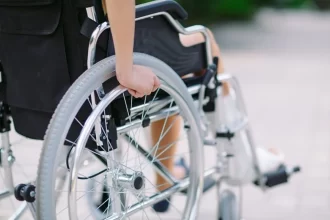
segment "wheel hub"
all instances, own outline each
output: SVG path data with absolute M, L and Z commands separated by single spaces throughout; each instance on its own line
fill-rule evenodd
M 145 183 L 145 178 L 142 172 L 135 172 L 132 174 L 128 174 L 120 172 L 116 175 L 115 176 L 116 180 L 114 181 L 116 182 L 118 187 L 121 188 L 123 188 L 132 191 L 138 192 L 144 189 Z

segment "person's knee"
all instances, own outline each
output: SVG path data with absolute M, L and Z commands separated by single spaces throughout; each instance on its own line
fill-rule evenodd
M 193 33 L 195 34 L 185 35 L 181 34 L 179 35 L 181 44 L 186 47 L 190 47 L 201 43 L 205 42 L 205 41 L 204 37 L 202 33 Z
M 213 32 L 208 28 L 206 28 L 207 34 L 208 32 L 209 37 L 214 38 L 213 36 Z

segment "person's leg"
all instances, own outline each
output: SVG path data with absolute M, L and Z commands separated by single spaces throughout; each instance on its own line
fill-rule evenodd
M 176 151 L 176 144 L 169 148 L 167 151 L 163 152 L 164 146 L 168 146 L 178 140 L 180 133 L 180 119 L 177 117 L 171 117 L 167 122 L 165 126 L 165 130 L 173 123 L 172 127 L 165 136 L 160 143 L 161 147 L 157 149 L 156 155 L 162 152 L 161 158 L 169 158 L 161 161 L 164 165 L 171 173 L 177 177 L 182 177 L 184 172 L 181 168 L 175 168 L 174 163 L 174 159 L 173 157 Z M 211 52 L 213 57 L 219 57 L 217 73 L 220 74 L 224 72 L 224 65 L 223 60 L 221 56 L 220 48 L 217 43 L 212 32 L 208 30 L 211 46 Z M 201 43 L 205 42 L 204 35 L 200 33 L 189 35 L 180 35 L 180 39 L 182 44 L 187 47 L 195 45 Z M 165 121 L 161 120 L 151 124 L 151 132 L 153 143 L 153 145 L 157 144 Z M 157 174 L 156 177 L 156 181 L 159 191 L 164 190 L 170 186 L 161 176 Z M 223 83 L 222 87 L 223 91 L 223 97 L 229 97 L 230 87 L 228 83 Z M 270 151 L 270 153 L 275 155 L 275 153 Z M 194 73 L 194 75 L 202 73 Z
M 284 155 L 277 149 L 272 148 L 268 149 L 261 147 L 256 147 L 256 152 L 261 172 L 264 173 L 274 170 L 276 170 L 278 166 L 284 162 Z M 227 82 L 223 82 L 222 87 L 222 103 L 225 113 L 225 124 L 229 120 L 236 118 L 240 114 L 235 102 L 232 98 L 230 94 L 230 86 Z M 249 161 L 249 143 L 241 141 L 240 137 L 236 142 L 237 148 L 238 146 L 236 157 L 236 163 L 244 166 L 239 167 L 239 166 L 236 167 L 239 172 L 243 170 L 243 177 L 239 180 L 246 179 L 252 181 L 254 181 L 256 177 L 256 174 L 252 174 L 250 180 L 247 176 L 245 172 L 245 168 L 250 167 L 250 163 L 240 163 L 239 158 L 243 161 Z M 210 38 L 212 57 L 219 57 L 217 73 L 220 74 L 224 72 L 224 66 L 222 56 L 221 58 L 220 48 L 217 43 L 212 32 L 208 30 L 208 33 Z M 186 46 L 191 46 L 197 43 L 201 43 L 205 41 L 202 34 L 196 34 L 188 36 L 182 35 L 180 36 L 182 44 Z M 245 148 L 245 150 L 242 149 Z
M 181 118 L 178 116 L 172 116 L 167 119 L 165 124 L 165 120 L 160 120 L 152 123 L 151 128 L 152 146 L 158 146 L 156 148 L 155 155 L 158 156 L 162 164 L 173 174 L 174 168 L 174 162 L 175 158 L 174 157 L 176 150 L 176 143 L 180 137 L 181 123 Z M 168 182 L 160 175 L 156 172 L 156 185 L 158 190 L 160 191 L 164 190 L 170 186 Z M 164 135 L 165 131 L 167 133 Z
M 164 126 L 164 127 L 164 132 L 170 126 L 172 126 L 168 132 L 162 139 L 159 145 L 159 147 L 156 151 L 156 155 L 161 154 L 160 158 L 159 158 L 165 167 L 176 176 L 182 176 L 184 171 L 177 169 L 174 172 L 174 158 L 173 157 L 176 151 L 176 144 L 173 144 L 175 142 L 179 139 L 181 124 L 181 119 L 176 116 L 168 118 L 166 125 L 164 125 L 165 120 L 161 120 L 151 124 L 151 129 L 152 143 L 154 147 L 157 144 Z M 187 47 L 195 45 L 204 42 L 205 40 L 204 36 L 200 32 L 192 35 L 180 35 L 180 39 L 182 44 Z M 218 69 L 218 73 L 222 73 L 224 71 L 223 62 L 220 55 L 220 50 L 211 31 L 208 31 L 211 40 L 211 44 L 212 56 L 215 57 L 215 56 L 219 58 Z M 156 183 L 160 191 L 164 190 L 170 186 L 159 174 L 156 174 Z M 224 88 L 224 93 L 228 94 L 228 87 L 227 84 Z M 163 151 L 167 146 L 171 145 L 172 143 L 173 145 L 164 152 Z M 165 160 L 161 158 L 169 158 Z

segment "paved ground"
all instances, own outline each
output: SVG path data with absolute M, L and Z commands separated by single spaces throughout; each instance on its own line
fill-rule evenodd
M 249 114 L 256 138 L 260 144 L 270 146 L 279 146 L 285 152 L 288 163 L 301 164 L 303 172 L 292 179 L 289 184 L 272 190 L 268 194 L 263 194 L 256 189 L 251 187 L 245 188 L 244 210 L 246 219 L 261 220 L 306 220 L 310 219 L 321 220 L 330 219 L 330 103 L 329 95 L 330 91 L 329 83 L 330 79 L 330 13 L 324 14 L 305 12 L 293 12 L 265 10 L 259 14 L 256 21 L 251 23 L 233 23 L 214 27 L 216 36 L 222 47 L 227 69 L 237 75 L 241 82 L 245 96 Z
M 322 14 L 311 12 L 295 12 L 264 10 L 256 18 L 255 22 L 241 23 L 234 22 L 212 27 L 221 46 L 227 70 L 238 76 L 241 82 L 256 140 L 261 144 L 267 146 L 278 146 L 285 152 L 288 164 L 300 164 L 303 169 L 302 173 L 292 178 L 289 184 L 275 188 L 265 194 L 255 187 L 249 186 L 244 188 L 244 217 L 248 220 L 330 220 L 330 96 L 330 13 Z M 36 158 L 40 149 L 40 143 L 23 139 L 12 132 L 11 137 L 16 145 L 24 143 L 24 152 L 21 147 L 15 151 L 18 161 L 24 160 L 24 167 L 17 167 L 17 171 L 25 171 L 18 177 L 24 180 L 28 176 L 33 176 L 38 161 Z M 214 195 L 211 191 L 204 198 L 201 211 L 200 219 L 214 219 L 216 211 L 213 205 Z M 0 219 L 7 219 L 11 209 L 11 201 L 0 201 Z M 29 213 L 21 219 L 30 219 Z M 29 151 L 25 150 L 28 144 Z

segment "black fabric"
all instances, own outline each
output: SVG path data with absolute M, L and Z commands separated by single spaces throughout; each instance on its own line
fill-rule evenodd
M 187 19 L 188 15 L 188 14 L 185 10 L 180 4 L 173 0 L 164 0 L 160 1 L 154 1 L 147 3 L 138 5 L 136 8 L 136 18 L 141 17 L 159 12 L 167 12 L 172 15 L 175 19 L 182 20 Z
M 86 70 L 88 39 L 79 33 L 80 27 L 86 16 L 86 9 L 79 9 L 69 0 L 56 0 L 53 4 L 44 6 L 22 7 L 14 7 L 0 6 L 0 59 L 3 65 L 5 76 L 7 81 L 6 88 L 6 99 L 11 108 L 16 131 L 24 136 L 35 139 L 43 139 L 44 134 L 51 117 L 58 103 L 72 83 Z M 97 51 L 98 57 L 104 57 L 105 53 L 101 51 Z M 17 18 L 14 22 L 10 17 Z
M 51 117 L 57 105 L 67 90 L 72 84 L 86 69 L 87 54 L 89 38 L 80 34 L 80 29 L 86 16 L 85 9 L 77 7 L 75 0 L 53 0 L 52 4 L 25 7 L 0 5 L 0 58 L 4 70 L 6 82 L 5 89 L 7 102 L 11 107 L 15 128 L 18 133 L 29 138 L 42 140 Z M 204 43 L 202 44 L 187 48 L 181 45 L 178 34 L 164 18 L 159 16 L 152 19 L 148 19 L 137 22 L 136 37 L 134 51 L 150 54 L 162 60 L 170 66 L 181 75 L 190 72 L 198 71 L 205 67 Z M 105 51 L 109 49 L 108 55 L 114 54 L 113 44 L 109 43 L 107 47 L 97 50 L 96 62 L 107 55 Z M 68 140 L 75 140 L 80 132 L 81 126 L 75 121 L 69 133 Z M 83 123 L 91 109 L 87 101 L 77 116 L 78 120 Z M 109 38 L 103 37 L 105 46 Z M 111 32 L 104 32 L 106 36 Z
M 94 5 L 94 0 L 72 0 L 73 4 L 75 7 L 84 8 L 90 7 Z M 101 1 L 103 0 L 99 0 L 97 1 Z
M 4 75 L 1 61 L 0 59 L 0 102 L 5 102 L 6 95 L 5 91 L 6 93 L 5 86 L 6 82 L 5 75 Z
M 134 43 L 134 52 L 144 53 L 155 57 L 161 60 L 171 67 L 173 70 L 181 76 L 191 73 L 200 71 L 206 68 L 207 66 L 205 50 L 205 45 L 204 43 L 188 47 L 183 46 L 180 40 L 178 32 L 173 27 L 164 16 L 157 16 L 152 18 L 140 20 L 136 22 L 135 38 Z M 115 55 L 114 47 L 112 37 L 110 33 L 109 38 L 108 56 Z
M 81 27 L 80 33 L 89 39 L 94 31 L 97 27 L 99 24 L 92 20 L 88 18 L 86 18 L 83 23 Z M 108 29 L 104 31 L 99 38 L 97 44 L 101 50 L 102 49 L 103 51 L 107 51 L 109 36 L 109 31 Z
M 55 0 L 0 0 L 0 6 L 9 6 L 13 7 L 20 6 L 33 6 L 48 5 L 54 3 Z
M 61 13 L 61 0 L 55 0 L 52 4 L 45 5 L 41 5 L 30 7 L 22 6 L 14 7 L 10 6 L 0 5 L 0 33 L 14 34 L 19 35 L 25 35 L 42 36 L 49 35 L 53 34 L 58 27 Z
M 70 77 L 68 71 L 66 52 L 64 41 L 63 23 L 60 18 L 62 11 L 62 2 L 57 0 L 54 4 L 45 6 L 31 7 L 0 7 L 0 20 L 1 24 L 0 35 L 0 59 L 2 63 L 7 82 L 7 88 L 6 88 L 8 104 L 12 106 L 47 112 L 52 112 L 55 108 L 59 100 L 70 85 Z
M 194 72 L 198 72 L 207 67 L 205 49 L 205 45 L 204 43 L 189 47 L 186 47 L 181 44 L 177 31 L 173 29 L 172 25 L 168 23 L 166 19 L 162 16 L 158 16 L 151 19 L 146 19 L 137 21 L 136 26 L 134 47 L 134 51 L 148 54 L 158 58 L 167 64 L 181 76 Z M 108 45 L 108 56 L 114 55 L 114 47 L 110 30 L 106 30 L 104 36 L 99 37 L 98 46 L 104 50 Z M 81 34 L 89 39 L 98 24 L 87 17 L 80 30 Z

